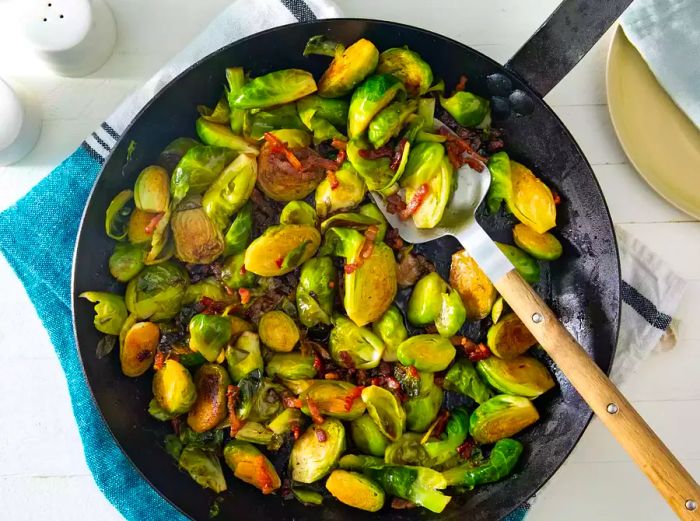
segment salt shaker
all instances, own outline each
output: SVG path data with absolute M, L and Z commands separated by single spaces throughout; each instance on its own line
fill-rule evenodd
M 0 166 L 8 165 L 20 160 L 32 150 L 38 138 L 41 127 L 41 119 L 37 104 L 28 99 L 28 95 L 19 88 L 16 90 L 0 78 Z
M 116 41 L 116 26 L 112 12 L 104 0 L 22 0 L 19 4 L 20 19 L 25 36 L 30 46 L 32 46 L 39 58 L 58 74 L 64 76 L 77 77 L 86 75 L 96 70 L 110 57 Z

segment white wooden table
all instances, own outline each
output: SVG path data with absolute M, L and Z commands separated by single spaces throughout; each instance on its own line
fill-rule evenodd
M 659 252 L 691 284 L 678 315 L 681 321 L 676 348 L 653 356 L 624 386 L 623 390 L 691 472 L 700 478 L 699 412 L 700 408 L 700 322 L 696 319 L 700 301 L 700 224 L 663 201 L 648 188 L 628 163 L 615 138 L 608 116 L 604 86 L 604 66 L 610 31 L 547 98 L 586 153 L 603 188 L 614 221 Z M 85 464 L 63 376 L 52 347 L 24 291 L 4 259 L 0 256 L 0 366 L 3 370 L 0 393 L 0 518 L 14 521 L 44 519 L 55 521 L 122 519 L 98 491 Z M 35 150 L 17 166 L 0 168 L 0 209 L 7 207 L 32 187 L 81 142 L 130 91 L 142 83 L 204 27 L 229 1 L 225 0 L 109 0 L 117 20 L 119 35 L 117 47 L 107 65 L 84 79 L 57 78 L 38 64 L 18 42 L 5 0 L 0 0 L 0 74 L 28 85 L 40 101 L 45 116 L 42 134 Z M 538 501 L 529 520 L 673 520 L 669 509 L 596 419 Z M 382 18 L 424 27 L 462 41 L 501 62 L 513 54 L 554 8 L 558 0 L 443 0 L 429 5 L 421 0 L 338 0 L 347 16 Z

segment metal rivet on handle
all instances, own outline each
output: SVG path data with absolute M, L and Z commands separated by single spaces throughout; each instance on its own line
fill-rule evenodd
M 688 499 L 685 503 L 685 508 L 689 511 L 694 511 L 696 510 L 698 506 L 696 501 L 692 499 Z
M 607 406 L 607 412 L 611 414 L 616 414 L 619 410 L 618 406 L 614 403 L 609 403 Z
M 541 323 L 543 320 L 543 316 L 539 313 L 537 312 L 533 314 L 531 318 L 534 323 Z

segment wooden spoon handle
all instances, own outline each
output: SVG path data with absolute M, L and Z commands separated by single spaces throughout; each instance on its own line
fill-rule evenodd
M 680 519 L 687 520 L 700 520 L 700 487 L 627 400 L 560 322 L 549 307 L 514 269 L 501 278 L 495 286 L 504 299 L 523 322 L 599 418 L 659 491 Z

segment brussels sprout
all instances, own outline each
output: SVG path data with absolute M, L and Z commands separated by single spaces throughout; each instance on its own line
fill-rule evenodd
M 417 396 L 409 398 L 403 405 L 405 412 L 406 410 L 407 429 L 416 432 L 423 432 L 428 429 L 439 413 L 443 398 L 443 392 L 441 388 L 434 384 L 434 374 L 426 371 L 420 373 L 420 390 Z
M 119 355 L 122 371 L 126 376 L 135 377 L 142 375 L 150 368 L 153 363 L 160 338 L 160 329 L 158 325 L 151 322 L 139 322 L 131 326 L 128 330 L 120 347 Z
M 329 351 L 335 363 L 343 367 L 358 369 L 372 369 L 379 365 L 385 347 L 381 339 L 365 327 L 358 326 L 352 321 L 341 316 L 336 316 L 333 320 L 334 326 L 330 333 L 329 344 Z
M 507 200 L 508 208 L 520 222 L 528 226 L 536 232 L 543 234 L 556 225 L 556 208 L 551 190 L 524 165 L 511 160 L 510 167 L 512 190 L 511 197 Z
M 133 245 L 143 245 L 152 242 L 153 232 L 150 233 L 146 231 L 147 228 L 158 214 L 148 212 L 135 208 L 131 213 L 128 223 L 127 234 L 128 241 Z
M 162 216 L 158 217 L 150 240 L 151 244 L 150 248 L 146 256 L 145 265 L 151 265 L 158 264 L 170 259 L 175 253 L 175 248 L 170 229 L 171 212 L 170 207 Z
M 404 365 L 412 365 L 420 371 L 435 372 L 445 370 L 455 357 L 456 351 L 450 340 L 439 335 L 431 334 L 423 334 L 415 336 L 409 338 L 400 344 L 397 350 L 398 360 Z
M 274 351 L 281 352 L 290 352 L 298 342 L 300 337 L 300 332 L 295 322 L 286 314 L 282 311 L 274 310 L 263 314 L 259 321 L 258 330 L 261 341 L 269 348 Z
M 276 434 L 280 436 L 292 431 L 294 427 L 299 427 L 302 422 L 302 414 L 300 410 L 295 408 L 286 408 L 276 416 L 273 420 L 268 423 L 267 427 Z
M 283 160 L 273 160 L 274 156 L 270 145 L 266 143 L 262 148 L 258 161 L 258 170 L 257 185 L 266 196 L 276 201 L 286 202 L 294 200 L 300 200 L 311 194 L 325 177 L 325 171 L 320 168 L 311 168 L 303 170 L 297 170 Z
M 95 308 L 94 326 L 97 330 L 108 335 L 119 335 L 122 328 L 127 318 L 127 307 L 122 296 L 106 292 L 87 291 L 79 295 L 92 303 L 96 303 Z
M 356 386 L 351 383 L 343 381 L 317 380 L 300 395 L 302 403 L 302 412 L 310 416 L 309 399 L 317 407 L 319 414 L 348 421 L 356 419 L 365 412 L 365 404 L 360 398 L 361 388 Z
M 516 245 L 537 259 L 552 261 L 557 259 L 562 255 L 563 249 L 562 245 L 556 237 L 550 233 L 546 233 L 542 234 L 535 231 L 526 225 L 519 223 L 513 229 L 513 238 Z
M 117 243 L 113 252 L 109 259 L 109 270 L 111 275 L 120 282 L 127 282 L 137 275 L 145 266 L 144 261 L 146 252 L 143 246 L 126 243 Z
M 180 310 L 181 306 L 189 280 L 188 274 L 181 266 L 168 262 L 146 267 L 134 278 L 127 284 L 125 299 L 127 309 L 139 319 L 149 319 L 153 321 L 164 321 L 175 317 Z
M 512 196 L 511 163 L 506 151 L 499 151 L 490 157 L 487 165 L 491 176 L 491 184 L 486 199 L 488 212 L 492 214 L 498 211 L 502 202 L 510 200 Z
M 232 379 L 236 384 L 250 373 L 263 369 L 264 363 L 261 355 L 258 335 L 249 331 L 244 331 L 239 336 L 234 345 L 227 347 L 225 354 L 229 373 Z
M 187 263 L 208 264 L 212 262 L 224 252 L 224 239 L 221 231 L 209 217 L 202 205 L 203 199 L 195 194 L 184 199 L 178 206 L 172 216 L 171 225 L 177 258 Z
M 134 207 L 133 200 L 133 192 L 130 190 L 123 190 L 115 196 L 108 206 L 105 216 L 105 231 L 108 236 L 113 239 L 119 241 L 123 240 L 127 235 L 128 224 L 130 216 Z
M 213 429 L 227 417 L 227 389 L 231 382 L 225 368 L 217 364 L 203 364 L 194 375 L 194 382 L 197 398 L 188 413 L 187 423 L 194 432 L 200 433 Z
M 346 454 L 338 462 L 339 468 L 346 470 L 362 470 L 371 467 L 379 467 L 384 465 L 384 459 L 372 456 L 351 454 Z
M 274 383 L 268 378 L 259 378 L 259 373 L 254 373 L 239 382 L 240 394 L 236 411 L 240 419 L 247 420 L 251 423 L 256 422 L 265 423 L 271 420 L 283 410 L 284 406 L 281 399 L 282 394 L 286 393 L 286 389 L 279 384 Z M 243 441 L 265 444 L 270 443 L 269 434 L 264 433 L 265 440 L 247 439 Z M 271 431 L 261 425 L 257 430 Z
M 399 466 L 384 465 L 380 467 L 371 467 L 364 469 L 363 473 L 380 484 L 387 494 L 405 499 L 436 513 L 441 513 L 452 498 L 444 495 L 438 491 L 445 488 L 447 484 L 441 473 L 431 469 L 423 467 Z
M 345 127 L 347 120 L 347 116 L 349 104 L 347 100 L 343 99 L 328 99 L 322 98 L 316 95 L 312 95 L 297 101 L 297 109 L 299 116 L 305 127 L 312 131 L 314 136 L 314 141 L 316 144 L 329 139 L 340 139 L 345 140 L 345 136 L 335 127 Z
M 298 69 L 286 69 L 272 72 L 256 78 L 243 85 L 238 95 L 229 101 L 231 107 L 239 109 L 257 109 L 270 107 L 294 101 L 314 92 L 318 89 L 311 73 Z
M 464 408 L 460 407 L 452 410 L 442 439 L 425 443 L 424 447 L 426 451 L 432 459 L 435 465 L 441 465 L 457 454 L 457 448 L 464 443 L 467 437 L 469 428 L 469 414 Z
M 427 189 L 427 193 L 423 196 L 421 204 L 412 216 L 416 228 L 433 228 L 438 225 L 442 218 L 452 193 L 454 173 L 454 169 L 446 155 L 443 145 L 439 143 L 424 142 L 417 145 L 411 149 L 406 168 L 400 182 L 401 187 L 405 189 L 406 202 L 409 204 L 419 190 Z
M 387 74 L 382 74 L 369 77 L 355 89 L 352 95 L 348 113 L 348 135 L 351 139 L 361 135 L 367 128 L 373 118 L 385 107 L 391 102 L 398 92 L 405 90 L 403 84 L 394 76 Z
M 205 105 L 198 105 L 197 110 L 201 117 L 203 119 L 210 122 L 223 124 L 224 123 L 228 124 L 230 119 L 230 108 L 226 96 L 222 96 L 217 102 L 216 106 L 212 109 Z
M 215 315 L 198 314 L 193 316 L 189 323 L 190 340 L 189 345 L 191 350 L 200 353 L 210 362 L 216 361 L 219 357 L 231 338 L 232 334 L 231 322 L 228 317 L 224 317 Z
M 519 441 L 509 438 L 505 438 L 497 441 L 491 451 L 487 460 L 477 465 L 469 462 L 442 472 L 448 486 L 457 486 L 471 488 L 480 485 L 498 481 L 511 474 L 523 451 L 523 446 Z
M 384 457 L 384 462 L 389 465 L 415 465 L 429 467 L 434 464 L 421 441 L 422 435 L 417 433 L 405 433 L 397 440 L 389 445 L 386 449 Z
M 182 469 L 187 471 L 194 481 L 203 487 L 208 488 L 217 493 L 224 492 L 227 488 L 226 482 L 224 477 L 219 459 L 214 451 L 189 445 L 184 447 L 179 458 L 179 465 Z
M 285 205 L 280 214 L 280 224 L 295 224 L 312 226 L 316 226 L 317 217 L 314 208 L 304 201 L 291 201 Z
M 507 314 L 496 323 L 491 326 L 487 332 L 487 344 L 492 353 L 498 357 L 507 360 L 512 359 L 524 353 L 531 347 L 536 344 L 536 340 L 514 312 Z
M 334 470 L 330 475 L 326 482 L 326 488 L 338 501 L 352 507 L 371 512 L 375 512 L 379 510 L 384 506 L 385 496 L 384 490 L 375 483 L 366 477 L 360 474 L 343 470 Z
M 219 176 L 207 190 L 202 199 L 202 207 L 209 218 L 221 231 L 229 225 L 231 218 L 248 200 L 255 186 L 257 175 L 257 162 L 253 155 L 241 154 L 225 168 Z
M 189 285 L 186 290 L 185 295 L 182 301 L 183 305 L 192 304 L 196 302 L 200 302 L 205 297 L 217 302 L 234 303 L 235 297 L 227 293 L 224 289 L 223 285 L 214 277 L 209 277 L 196 283 Z
M 280 225 L 268 228 L 262 235 L 254 240 L 245 251 L 244 263 L 246 270 L 261 276 L 280 276 L 292 271 L 314 255 L 319 247 L 321 238 L 319 232 L 313 227 L 305 225 Z
M 320 219 L 324 219 L 330 214 L 340 211 L 353 208 L 363 201 L 366 191 L 365 183 L 358 175 L 351 163 L 346 161 L 335 173 L 337 185 L 334 189 L 327 177 L 317 186 L 315 194 L 315 201 L 316 211 Z
M 290 453 L 289 464 L 291 478 L 295 481 L 308 484 L 317 481 L 329 473 L 346 447 L 345 432 L 343 425 L 339 420 L 332 418 L 327 418 L 320 424 L 309 427 L 294 444 Z M 324 434 L 316 434 L 320 429 Z
M 243 252 L 248 244 L 252 233 L 253 223 L 253 213 L 252 204 L 248 201 L 239 210 L 224 237 L 225 242 L 224 255 L 228 256 Z
M 175 139 L 167 145 L 159 155 L 158 164 L 164 168 L 168 172 L 172 172 L 178 163 L 186 153 L 190 149 L 196 146 L 201 146 L 200 142 L 194 139 L 187 137 L 181 137 Z
M 230 112 L 230 127 L 233 133 L 241 136 L 243 129 L 243 121 L 246 111 L 238 108 L 232 108 L 232 102 L 240 93 L 246 82 L 245 73 L 243 67 L 235 67 L 233 68 L 226 68 L 225 73 L 228 86 L 226 94 Z
M 323 504 L 323 496 L 319 493 L 307 488 L 303 488 L 296 486 L 291 487 L 294 497 L 305 506 L 319 506 Z
M 531 284 L 534 284 L 538 282 L 540 278 L 540 269 L 537 261 L 515 246 L 496 242 L 496 244 L 523 278 L 526 281 Z
M 407 314 L 409 322 L 416 326 L 426 326 L 434 322 L 440 335 L 448 338 L 455 335 L 464 323 L 466 316 L 466 312 L 458 293 L 448 286 L 436 272 L 432 272 L 420 279 L 415 286 L 409 300 Z
M 378 336 L 385 345 L 385 349 L 381 360 L 388 362 L 395 362 L 397 358 L 396 352 L 398 345 L 406 339 L 408 335 L 401 312 L 395 305 L 391 305 L 387 310 L 379 319 L 373 323 L 372 328 L 373 332 Z
M 375 241 L 379 242 L 384 240 L 388 227 L 388 222 L 375 203 L 371 202 L 363 205 L 359 208 L 360 215 L 366 216 L 371 218 L 378 222 Z
M 510 360 L 503 360 L 494 356 L 476 363 L 476 369 L 488 384 L 504 393 L 522 396 L 533 399 L 554 387 L 555 383 L 547 368 L 536 359 L 528 356 L 519 356 Z
M 281 487 L 281 481 L 274 467 L 268 459 L 255 447 L 250 443 L 237 440 L 231 440 L 226 445 L 223 452 L 224 460 L 237 478 L 261 490 L 264 495 L 270 494 Z
M 312 327 L 320 323 L 330 324 L 335 296 L 335 281 L 337 276 L 336 269 L 331 258 L 323 256 L 307 260 L 301 267 L 298 286 L 296 292 L 296 300 L 297 310 L 300 322 L 307 328 Z
M 200 448 L 214 451 L 218 454 L 222 448 L 224 437 L 224 433 L 222 429 L 217 429 L 201 433 L 196 433 L 186 425 L 182 424 L 180 427 L 180 432 L 178 436 L 180 442 L 184 445 L 194 446 Z
M 169 176 L 165 169 L 159 166 L 148 166 L 140 172 L 135 183 L 134 190 L 134 202 L 136 207 L 143 211 L 157 213 L 165 212 L 168 207 L 170 199 L 169 184 Z
M 349 93 L 363 80 L 376 69 L 379 57 L 379 52 L 372 42 L 363 38 L 359 40 L 340 53 L 336 52 L 335 57 L 319 81 L 318 90 L 319 95 L 325 98 L 335 98 L 343 96 Z
M 173 414 L 169 413 L 163 409 L 155 398 L 152 398 L 149 403 L 148 409 L 148 413 L 154 418 L 160 421 L 169 421 L 177 417 L 179 414 Z
M 361 151 L 370 149 L 371 145 L 364 136 L 358 136 L 348 142 L 346 149 L 348 159 L 357 172 L 364 180 L 369 190 L 383 190 L 393 184 L 395 172 L 390 169 L 391 159 L 386 157 L 382 157 L 377 159 L 369 159 L 362 157 Z
M 265 367 L 266 374 L 270 377 L 277 377 L 287 379 L 305 379 L 312 378 L 316 375 L 317 371 L 314 365 L 315 357 L 311 355 L 308 356 L 301 353 L 276 353 L 268 361 Z
M 320 228 L 323 235 L 331 228 L 349 228 L 363 232 L 367 230 L 372 225 L 378 228 L 377 235 L 379 237 L 379 228 L 382 224 L 381 221 L 374 217 L 352 212 L 344 212 L 335 214 L 322 222 Z
M 410 116 L 415 112 L 418 106 L 417 100 L 412 99 L 410 100 L 393 102 L 379 112 L 371 121 L 368 128 L 368 138 L 370 142 L 375 148 L 379 148 L 384 145 L 393 137 L 397 136 Z
M 494 395 L 489 388 L 479 377 L 472 363 L 468 360 L 464 359 L 460 359 L 450 368 L 445 376 L 443 388 L 447 390 L 457 392 L 470 398 L 479 404 L 484 403 Z
M 398 78 L 403 82 L 406 89 L 411 96 L 417 96 L 425 94 L 428 90 L 433 80 L 433 74 L 429 65 L 421 58 L 419 54 L 407 48 L 390 48 L 380 54 L 377 69 L 377 73 L 388 73 Z
M 503 315 L 504 310 L 508 309 L 505 303 L 503 298 L 499 296 L 494 303 L 491 312 L 491 319 L 493 324 L 497 323 Z
M 296 395 L 300 395 L 315 383 L 319 380 L 311 379 L 295 379 L 297 380 L 280 379 L 281 383 L 289 390 Z
M 228 288 L 235 290 L 242 288 L 250 288 L 256 285 L 257 276 L 246 268 L 244 270 L 245 252 L 243 251 L 226 258 L 224 261 L 221 272 L 221 279 Z
M 524 397 L 507 395 L 498 395 L 480 405 L 472 414 L 469 423 L 469 432 L 476 442 L 484 444 L 493 443 L 503 438 L 510 437 L 536 422 L 539 418 L 539 414 L 530 400 Z
M 240 441 L 263 445 L 270 450 L 279 450 L 283 441 L 280 437 L 260 423 L 253 421 L 247 421 L 235 435 L 235 439 Z
M 172 174 L 170 184 L 170 190 L 173 201 L 173 206 L 177 205 L 188 193 L 201 194 L 215 181 L 224 169 L 238 154 L 229 148 L 214 146 L 206 146 L 202 145 L 193 147 L 188 150 L 176 166 Z
M 315 55 L 320 55 L 334 57 L 343 53 L 345 47 L 342 43 L 332 40 L 324 35 L 316 35 L 309 38 L 304 49 L 303 54 L 304 56 Z
M 487 316 L 497 297 L 496 289 L 486 275 L 471 256 L 464 250 L 460 250 L 452 255 L 449 280 L 450 284 L 457 292 L 461 298 L 466 312 L 466 318 L 471 321 L 481 320 Z
M 406 418 L 405 412 L 397 398 L 389 391 L 381 387 L 372 385 L 362 390 L 362 400 L 366 404 L 368 413 L 370 417 L 376 424 L 380 431 L 388 438 L 393 441 L 397 440 L 403 433 L 405 428 Z
M 353 441 L 356 447 L 364 453 L 379 457 L 383 457 L 389 441 L 369 415 L 363 415 L 351 422 L 351 433 Z
M 176 415 L 182 414 L 189 411 L 196 399 L 196 389 L 189 371 L 182 365 L 173 359 L 168 359 L 160 370 L 156 372 L 153 379 L 152 390 L 155 398 L 162 409 L 171 414 Z
M 465 91 L 460 91 L 448 98 L 440 96 L 440 104 L 461 126 L 468 127 L 475 127 L 479 125 L 489 113 L 489 103 L 486 99 L 472 93 Z
M 253 113 L 248 116 L 247 123 L 245 130 L 247 135 L 252 139 L 259 140 L 263 138 L 265 133 L 285 129 L 306 130 L 306 127 L 300 118 L 295 105 L 293 104 L 288 104 L 277 107 Z

